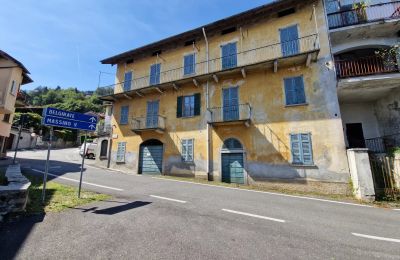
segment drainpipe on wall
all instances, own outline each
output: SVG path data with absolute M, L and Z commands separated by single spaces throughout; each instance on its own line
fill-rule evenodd
M 207 134 L 207 172 L 208 180 L 210 181 L 212 180 L 211 167 L 211 161 L 210 157 L 211 151 L 210 152 L 211 146 L 211 139 L 210 135 L 211 127 L 209 123 L 207 121 L 207 128 L 206 126 Z M 206 74 L 210 73 L 209 72 L 209 45 L 207 37 L 204 26 L 202 29 L 206 45 Z M 207 78 L 206 87 L 206 108 L 207 114 L 209 111 L 209 81 Z

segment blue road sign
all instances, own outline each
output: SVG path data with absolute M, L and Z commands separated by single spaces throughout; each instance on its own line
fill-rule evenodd
M 83 114 L 74 112 L 66 111 L 58 109 L 52 108 L 47 108 L 43 110 L 43 118 L 42 123 L 43 125 L 52 126 L 82 130 L 89 131 L 96 131 L 97 118 L 96 116 Z

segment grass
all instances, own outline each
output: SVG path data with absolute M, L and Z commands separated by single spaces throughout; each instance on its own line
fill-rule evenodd
M 210 182 L 210 181 L 200 179 L 184 177 L 166 176 L 160 176 L 161 178 L 177 180 L 181 181 L 185 181 L 210 185 L 221 186 L 246 190 L 250 190 L 270 192 L 279 193 L 298 196 L 303 196 L 340 201 L 350 202 L 353 203 L 366 204 L 378 207 L 387 208 L 400 208 L 400 201 L 385 201 L 365 202 L 357 200 L 356 198 L 350 195 L 330 194 L 326 194 L 315 192 L 306 192 L 290 190 L 282 188 L 274 187 L 268 187 L 248 185 L 244 185 L 232 183 L 225 183 L 214 181 Z
M 66 209 L 71 208 L 93 202 L 105 200 L 110 198 L 111 196 L 83 190 L 81 192 L 81 196 L 80 200 L 77 196 L 78 189 L 77 188 L 61 184 L 52 181 L 48 181 L 46 185 L 46 194 L 44 206 L 42 203 L 42 178 L 37 176 L 33 176 L 26 174 L 24 175 L 31 181 L 31 185 L 29 189 L 29 197 L 26 209 L 27 214 L 45 213 L 54 212 L 59 212 Z

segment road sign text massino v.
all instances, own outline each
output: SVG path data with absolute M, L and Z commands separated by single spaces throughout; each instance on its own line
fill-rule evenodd
M 97 118 L 96 116 L 83 114 L 79 113 L 52 108 L 48 107 L 43 110 L 43 117 L 42 124 L 49 126 L 53 126 L 67 128 L 82 130 L 87 131 L 96 131 Z

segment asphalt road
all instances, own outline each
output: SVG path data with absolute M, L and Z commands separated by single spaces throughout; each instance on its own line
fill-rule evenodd
M 376 259 L 400 259 L 400 211 L 287 195 L 243 190 L 154 178 L 147 176 L 137 176 L 96 168 L 93 161 L 88 161 L 83 180 L 85 189 L 96 191 L 113 195 L 115 199 L 40 217 L 34 217 L 10 224 L 0 230 L 0 258 L 39 259 L 67 258 L 72 259 L 109 259 L 113 258 L 128 259 Z M 49 177 L 69 185 L 78 185 L 80 160 L 77 149 L 53 150 Z M 21 165 L 32 173 L 41 175 L 44 168 L 45 151 L 27 151 L 19 153 Z

